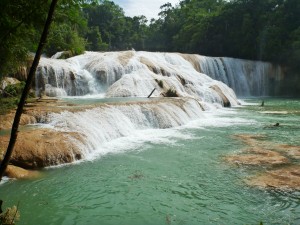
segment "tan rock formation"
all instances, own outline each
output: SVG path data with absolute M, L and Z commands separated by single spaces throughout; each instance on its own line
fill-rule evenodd
M 24 168 L 28 168 L 32 169 L 73 162 L 82 158 L 82 153 L 74 143 L 71 138 L 74 138 L 78 141 L 82 140 L 81 136 L 76 133 L 70 133 L 56 131 L 48 129 L 39 129 L 35 130 L 28 130 L 19 132 L 18 137 L 12 157 L 10 162 L 15 165 L 20 166 Z M 0 149 L 6 149 L 9 139 L 9 134 L 4 136 L 0 136 Z
M 21 117 L 20 124 L 21 126 L 38 122 L 38 121 L 43 120 L 49 112 L 58 112 L 62 110 L 60 102 L 57 101 L 57 99 L 45 98 L 44 99 L 29 103 L 25 105 L 23 113 Z M 9 113 L 4 115 L 0 115 L 0 130 L 10 129 L 12 125 L 14 118 L 15 114 L 14 110 Z
M 22 168 L 11 165 L 8 165 L 8 166 L 4 174 L 6 176 L 10 178 L 23 179 L 37 178 L 41 176 L 41 173 L 37 171 L 27 170 L 26 170 Z
M 238 135 L 234 135 L 233 137 L 240 140 L 246 144 L 246 145 L 251 146 L 264 146 L 266 142 L 267 137 L 266 135 L 258 134 L 236 134 Z
M 0 130 L 5 129 L 10 129 L 12 125 L 15 114 L 16 113 L 11 113 L 4 115 L 0 115 Z M 32 116 L 27 114 L 22 114 L 20 121 L 20 126 L 29 124 L 36 123 L 36 121 L 35 117 Z
M 235 163 L 245 165 L 257 165 L 255 166 L 264 165 L 282 165 L 280 169 L 273 170 L 269 170 L 256 176 L 246 180 L 246 183 L 251 186 L 255 186 L 265 188 L 288 189 L 300 190 L 300 165 L 290 165 L 290 161 L 289 158 L 298 159 L 300 158 L 300 146 L 289 145 L 285 144 L 277 145 L 268 141 L 267 140 L 267 136 L 263 135 L 240 134 L 233 137 L 243 141 L 247 146 L 244 151 L 239 154 L 226 157 L 226 160 L 231 163 Z
M 131 58 L 133 57 L 134 53 L 133 51 L 124 51 L 119 53 L 121 54 L 118 56 L 118 57 L 119 62 L 123 65 L 121 66 L 126 66 Z
M 231 163 L 241 164 L 246 165 L 276 165 L 288 163 L 289 161 L 288 159 L 277 152 L 264 149 L 260 148 L 250 148 L 252 149 L 248 149 L 248 151 L 243 154 L 238 155 L 234 155 L 226 157 L 226 160 Z
M 300 190 L 300 166 L 292 166 L 284 168 L 283 168 L 266 172 L 266 173 L 259 175 L 248 180 L 246 182 L 248 185 L 261 187 L 266 188 L 290 189 L 295 189 Z
M 231 105 L 230 101 L 229 100 L 223 92 L 217 85 L 214 85 L 209 88 L 213 89 L 216 93 L 217 91 L 217 93 L 222 99 L 224 108 L 225 107 L 230 107 Z
M 180 56 L 181 56 L 186 60 L 191 63 L 196 71 L 201 72 L 201 70 L 199 60 L 197 57 L 197 55 L 187 54 L 180 54 Z
M 140 57 L 140 62 L 146 65 L 150 71 L 154 72 L 155 74 L 159 74 L 159 70 L 161 69 L 158 69 L 156 65 L 155 65 L 148 59 L 144 57 Z
M 284 152 L 289 156 L 292 158 L 296 159 L 300 159 L 300 146 L 288 145 L 280 145 L 276 146 L 276 150 L 277 148 L 278 150 Z
M 6 86 L 11 85 L 17 84 L 21 82 L 15 78 L 9 77 L 4 77 L 1 81 L 0 86 L 0 90 L 4 90 Z

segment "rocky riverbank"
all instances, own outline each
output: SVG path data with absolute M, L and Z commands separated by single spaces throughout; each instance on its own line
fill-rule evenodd
M 47 121 L 47 115 L 52 112 L 59 112 L 65 109 L 69 105 L 53 98 L 44 98 L 32 101 L 25 106 L 21 119 L 18 137 L 10 163 L 12 164 L 7 168 L 6 175 L 12 178 L 25 178 L 36 177 L 38 173 L 35 171 L 30 171 L 53 165 L 68 163 L 81 158 L 80 152 L 68 139 L 70 136 L 80 140 L 80 135 L 73 133 L 61 132 L 39 127 L 31 127 L 27 125 Z M 8 145 L 10 134 L 10 129 L 12 125 L 15 113 L 13 110 L 7 114 L 0 116 L 0 136 L 0 157 L 3 157 L 5 151 Z

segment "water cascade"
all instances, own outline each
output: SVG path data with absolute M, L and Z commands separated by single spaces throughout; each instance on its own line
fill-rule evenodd
M 149 140 L 149 132 L 159 133 L 167 128 L 179 127 L 192 121 L 204 118 L 203 111 L 214 110 L 221 107 L 236 106 L 239 102 L 233 90 L 222 82 L 213 79 L 197 70 L 192 60 L 187 60 L 185 55 L 174 53 L 158 53 L 126 51 L 122 52 L 90 52 L 68 59 L 42 58 L 37 70 L 34 84 L 38 95 L 43 94 L 53 97 L 67 97 L 70 104 L 65 102 L 61 105 L 52 105 L 47 112 L 37 112 L 33 110 L 30 115 L 41 124 L 42 131 L 32 132 L 32 135 L 45 135 L 60 143 L 67 143 L 58 147 L 53 144 L 44 150 L 46 162 L 31 162 L 31 165 L 54 165 L 84 158 L 89 158 L 94 155 L 101 155 L 112 151 L 104 145 L 131 137 L 135 138 L 140 136 L 143 141 Z M 89 102 L 87 98 L 96 100 L 96 102 Z M 152 92 L 151 98 L 145 98 Z M 80 101 L 74 103 L 79 96 Z M 45 138 L 45 146 L 49 144 Z M 57 136 L 57 131 L 63 135 Z M 32 149 L 37 152 L 40 149 Z M 44 102 L 42 98 L 39 102 Z
M 231 59 L 219 60 L 201 56 L 176 53 L 159 53 L 128 51 L 122 52 L 90 52 L 64 60 L 52 58 L 42 58 L 37 71 L 35 84 L 38 91 L 44 91 L 47 96 L 89 96 L 93 98 L 104 97 L 108 98 L 125 97 L 145 97 L 137 101 L 99 104 L 95 106 L 83 107 L 79 110 L 62 111 L 58 113 L 49 113 L 45 121 L 55 129 L 64 132 L 73 132 L 80 134 L 82 138 L 75 140 L 70 137 L 70 142 L 75 142 L 85 158 L 95 154 L 105 154 L 108 150 L 104 145 L 124 137 L 136 136 L 153 129 L 160 130 L 180 126 L 194 120 L 204 118 L 203 111 L 211 110 L 225 106 L 235 106 L 239 104 L 234 92 L 226 83 L 235 88 L 239 93 L 248 95 L 257 90 L 265 87 L 267 72 L 259 75 L 261 78 L 254 80 L 251 84 L 247 77 L 251 71 L 252 75 L 254 70 L 250 68 L 252 64 L 242 60 L 238 61 Z M 253 62 L 253 65 L 258 65 L 268 71 L 267 64 Z M 166 98 L 171 91 L 178 98 Z M 145 98 L 155 89 L 150 101 Z M 215 75 L 214 79 L 205 74 Z M 256 69 L 258 73 L 264 71 Z
M 133 136 L 135 140 L 139 138 L 149 139 L 147 132 L 154 129 L 161 130 L 168 128 L 176 127 L 187 124 L 189 122 L 206 116 L 203 114 L 204 106 L 194 99 L 188 98 L 183 98 L 171 99 L 161 99 L 128 103 L 119 103 L 115 104 L 109 103 L 95 107 L 76 112 L 64 111 L 60 113 L 52 113 L 48 115 L 47 123 L 56 130 L 63 132 L 73 132 L 80 134 L 82 138 L 75 140 L 70 136 L 70 142 L 75 142 L 84 158 L 90 158 L 96 155 L 102 155 L 111 151 L 105 145 L 114 140 L 124 137 L 128 137 Z M 153 132 L 157 133 L 158 131 Z
M 233 89 L 238 96 L 264 96 L 269 95 L 275 92 L 276 94 L 276 87 L 274 87 L 274 82 L 278 83 L 283 77 L 283 72 L 280 66 L 265 62 L 238 59 L 223 57 L 215 57 L 197 56 L 198 60 L 200 64 L 200 71 L 206 74 L 212 78 L 223 82 Z
M 179 96 L 192 96 L 210 102 L 221 102 L 219 94 L 220 89 L 227 98 L 235 99 L 235 96 L 232 91 L 216 80 L 220 81 L 232 88 L 239 96 L 257 96 L 270 94 L 271 82 L 280 80 L 282 76 L 282 72 L 279 66 L 275 66 L 269 63 L 229 58 L 205 57 L 206 56 L 172 53 L 159 53 L 126 51 L 124 52 L 87 52 L 84 54 L 64 60 L 60 59 L 54 59 L 42 58 L 39 65 L 36 78 L 36 88 L 38 92 L 42 90 L 49 96 L 77 96 L 102 94 L 108 97 L 124 97 L 137 96 L 142 97 L 146 96 L 155 88 L 154 96 L 159 96 L 164 93 L 169 89 L 175 90 Z M 211 88 L 217 86 L 219 88 Z

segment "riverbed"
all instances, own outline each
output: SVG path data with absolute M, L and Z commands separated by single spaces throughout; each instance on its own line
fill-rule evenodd
M 259 106 L 263 99 L 259 99 L 243 99 L 243 106 L 239 107 L 203 112 L 203 118 L 192 121 L 183 126 L 166 129 L 146 129 L 125 137 L 121 137 L 99 146 L 101 154 L 93 154 L 85 160 L 68 165 L 44 169 L 42 178 L 34 180 L 9 180 L 0 186 L 1 197 L 4 201 L 4 208 L 13 205 L 19 204 L 21 219 L 18 224 L 112 224 L 154 224 L 260 224 L 300 224 L 300 191 L 289 189 L 264 188 L 255 186 L 249 186 L 246 180 L 271 168 L 264 165 L 255 167 L 231 164 L 224 159 L 229 155 L 237 154 L 245 148 L 245 144 L 234 136 L 240 134 L 263 135 L 264 141 L 276 144 L 300 146 L 300 100 L 292 99 L 276 99 L 268 98 L 264 99 L 264 107 Z M 299 165 L 299 160 L 292 158 L 288 164 Z M 280 126 L 272 126 L 278 122 Z

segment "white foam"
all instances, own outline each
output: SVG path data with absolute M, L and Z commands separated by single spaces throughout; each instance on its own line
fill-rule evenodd
M 156 89 L 152 96 L 157 97 L 169 89 L 174 89 L 179 96 L 187 96 L 200 99 L 205 102 L 212 103 L 223 104 L 222 94 L 210 87 L 217 86 L 230 102 L 232 106 L 238 104 L 235 94 L 228 86 L 221 82 L 214 80 L 208 76 L 196 70 L 193 65 L 179 54 L 175 53 L 162 53 L 142 52 L 129 51 L 125 52 L 109 52 L 105 53 L 87 52 L 85 54 L 64 60 L 51 59 L 45 58 L 41 59 L 37 72 L 36 84 L 38 90 L 42 89 L 48 94 L 52 96 L 79 96 L 86 95 L 86 97 L 100 94 L 109 97 L 147 97 L 155 87 Z M 163 82 L 163 87 L 159 86 L 159 82 Z
M 148 144 L 163 144 L 173 145 L 178 143 L 177 140 L 199 138 L 194 136 L 190 133 L 185 133 L 186 129 L 203 129 L 211 127 L 222 127 L 233 126 L 241 124 L 249 125 L 255 123 L 255 121 L 236 117 L 237 110 L 233 109 L 216 109 L 213 111 L 203 111 L 199 104 L 196 100 L 191 99 L 183 102 L 177 101 L 154 103 L 140 103 L 105 105 L 79 112 L 69 112 L 55 113 L 51 114 L 49 120 L 51 121 L 49 125 L 58 130 L 76 132 L 83 135 L 83 140 L 78 140 L 70 139 L 71 142 L 76 144 L 82 152 L 84 156 L 84 160 L 91 160 L 109 154 L 115 154 L 133 150 L 137 151 L 146 149 Z
M 4 184 L 10 180 L 11 179 L 5 176 L 3 176 L 1 181 L 0 184 L 1 185 L 3 185 Z
M 97 94 L 88 94 L 81 96 L 64 96 L 63 99 L 79 99 L 83 100 L 86 99 L 104 99 L 105 97 L 105 93 L 99 93 Z
M 288 111 L 262 111 L 264 112 L 260 112 L 258 113 L 265 114 L 274 114 L 281 115 L 285 115 L 289 113 Z
M 175 128 L 171 128 L 169 129 L 154 129 L 156 130 L 151 129 L 133 132 L 131 135 L 124 137 L 118 138 L 106 143 L 99 145 L 94 151 L 87 155 L 86 160 L 93 160 L 108 154 L 116 154 L 123 153 L 129 151 L 143 151 L 148 149 L 147 144 L 167 144 L 168 146 L 177 145 L 179 140 L 185 139 L 194 139 L 200 137 L 195 137 L 189 134 L 186 134 L 179 130 Z

